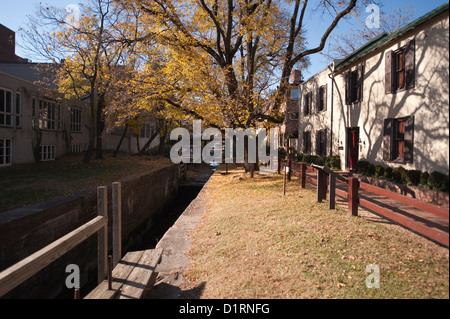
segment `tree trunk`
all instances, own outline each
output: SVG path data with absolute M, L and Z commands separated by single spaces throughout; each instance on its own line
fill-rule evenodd
M 97 111 L 97 136 L 96 155 L 96 159 L 103 159 L 102 135 L 103 133 L 104 126 L 103 115 L 103 111 L 105 102 L 104 97 L 105 96 L 101 95 L 98 100 Z
M 158 129 L 154 130 L 151 136 L 144 146 L 142 148 L 140 152 L 142 154 L 147 150 L 153 141 L 159 133 L 160 129 L 159 127 Z
M 112 156 L 115 157 L 116 157 L 120 149 L 122 143 L 125 137 L 128 130 L 128 124 L 126 124 L 122 135 L 120 140 Z
M 168 126 L 169 125 L 165 124 L 162 132 L 160 136 L 159 152 L 157 152 L 161 155 L 165 154 L 164 153 L 164 146 L 166 138 L 166 137 Z
M 95 115 L 94 117 L 95 111 L 95 90 L 93 86 L 91 86 L 90 99 L 90 121 L 89 136 L 89 140 L 88 149 L 82 162 L 84 164 L 89 164 L 93 153 L 95 140 Z

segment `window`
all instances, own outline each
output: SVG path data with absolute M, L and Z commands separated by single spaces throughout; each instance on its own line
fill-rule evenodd
M 395 119 L 385 119 L 384 123 L 383 150 L 383 160 L 392 162 L 407 163 L 413 163 L 413 147 L 414 119 L 413 115 L 408 117 Z
M 303 153 L 306 154 L 310 154 L 311 152 L 311 133 L 310 131 L 307 131 L 303 132 Z
M 304 95 L 304 104 L 303 109 L 305 117 L 306 116 L 311 114 L 311 108 L 312 92 L 310 92 Z
M 21 127 L 22 123 L 21 119 L 22 117 L 22 104 L 21 95 L 18 91 L 16 94 L 15 113 L 15 126 L 17 127 Z
M 0 89 L 0 126 L 13 126 L 13 106 L 12 91 L 7 90 L 3 89 Z
M 385 55 L 385 93 L 388 94 L 407 89 L 413 88 L 415 80 L 415 39 L 409 41 L 407 45 L 395 51 L 388 51 Z
M 70 108 L 71 114 L 71 119 L 70 130 L 73 132 L 81 132 L 82 130 L 81 113 L 81 109 L 72 107 Z
M 317 112 L 326 111 L 327 107 L 327 85 L 326 85 L 319 87 L 317 94 Z
M 142 124 L 140 133 L 140 137 L 143 138 L 150 138 L 151 136 L 151 128 L 149 124 Z
M 48 161 L 55 160 L 56 158 L 56 146 L 52 145 L 41 145 L 41 161 Z
M 8 139 L 0 138 L 0 167 L 9 166 L 12 164 L 12 144 L 11 139 Z
M 60 125 L 59 116 L 60 118 L 59 110 L 59 106 L 54 102 L 43 100 L 39 100 L 39 106 L 38 127 L 41 129 L 56 130 L 60 130 Z
M 316 140 L 316 154 L 319 156 L 326 156 L 327 138 L 326 133 L 327 133 L 325 128 L 324 130 L 317 131 Z
M 359 65 L 356 70 L 350 71 L 345 74 L 346 88 L 345 92 L 346 94 L 345 99 L 346 97 L 346 104 L 349 105 L 363 100 L 363 65 Z
M 79 144 L 72 144 L 70 147 L 71 154 L 72 153 L 81 153 L 82 151 L 82 146 Z
M 290 99 L 293 100 L 298 100 L 299 98 L 299 90 L 297 89 L 293 89 L 289 92 L 291 93 L 290 95 Z

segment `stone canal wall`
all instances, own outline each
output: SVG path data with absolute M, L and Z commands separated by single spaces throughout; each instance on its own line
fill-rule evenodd
M 5 212 L 0 214 L 0 271 L 5 269 L 49 244 L 97 216 L 96 190 L 91 190 L 55 199 L 45 203 L 25 207 Z M 176 195 L 179 185 L 179 165 L 172 165 L 165 168 L 149 173 L 131 177 L 120 181 L 122 185 L 122 241 L 123 253 L 129 247 L 138 242 L 144 233 L 154 222 L 154 218 L 163 207 Z M 71 293 L 65 286 L 65 279 L 68 275 L 65 271 L 66 266 L 70 264 L 76 264 L 80 267 L 81 277 L 81 285 L 97 284 L 96 276 L 97 258 L 97 236 L 93 235 L 88 239 L 9 293 L 3 298 L 54 298 L 65 294 L 69 297 Z M 109 244 L 111 248 L 111 185 L 103 185 L 108 187 Z

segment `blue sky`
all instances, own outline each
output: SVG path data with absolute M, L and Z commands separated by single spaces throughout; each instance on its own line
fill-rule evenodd
M 15 31 L 22 27 L 25 27 L 28 20 L 27 15 L 32 15 L 35 11 L 36 6 L 41 2 L 53 6 L 64 8 L 70 4 L 75 4 L 83 1 L 77 0 L 3 0 L 0 12 L 0 23 Z M 382 10 L 389 13 L 398 8 L 403 8 L 409 6 L 415 10 L 414 20 L 448 1 L 444 0 L 381 0 L 383 6 Z M 329 21 L 322 19 L 316 15 L 306 15 L 307 21 L 306 26 L 308 30 L 307 36 L 310 46 L 316 46 L 319 42 L 321 36 L 328 26 Z M 325 68 L 328 63 L 327 59 L 321 54 L 310 55 L 311 66 L 304 74 L 304 78 L 306 79 Z M 335 30 L 334 34 L 341 33 L 353 26 L 349 23 L 344 21 L 338 25 L 338 29 Z M 19 47 L 16 50 L 16 54 L 27 59 L 27 52 L 23 52 Z M 15 41 L 20 42 L 20 37 L 17 37 Z M 328 41 L 324 51 L 327 50 L 329 41 Z

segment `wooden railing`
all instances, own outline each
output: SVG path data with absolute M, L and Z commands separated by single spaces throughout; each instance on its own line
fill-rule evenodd
M 313 165 L 309 165 L 289 160 L 279 159 L 278 174 L 284 169 L 285 180 L 291 180 L 292 175 L 299 177 L 301 182 L 301 188 L 305 188 L 306 180 L 317 186 L 317 201 L 320 202 L 326 198 L 327 191 L 329 191 L 329 209 L 335 209 L 335 195 L 342 197 L 348 201 L 348 210 L 353 216 L 358 216 L 358 206 L 360 205 L 385 217 L 399 223 L 447 246 L 449 245 L 449 236 L 435 231 L 418 223 L 414 223 L 408 218 L 400 214 L 395 213 L 390 209 L 378 204 L 374 201 L 369 199 L 371 195 L 375 194 L 437 216 L 448 219 L 449 217 L 449 209 L 428 203 L 394 192 L 362 182 L 356 177 L 352 177 L 346 178 L 331 170 L 325 166 Z M 307 176 L 307 172 L 316 173 L 316 178 Z M 369 193 L 364 193 L 359 190 L 363 190 Z M 286 186 L 282 192 L 286 192 Z M 340 183 L 338 188 L 336 182 Z
M 0 297 L 4 295 L 31 277 L 88 238 L 96 233 L 98 234 L 98 278 L 100 282 L 106 277 L 108 264 L 108 258 L 107 254 L 108 250 L 107 237 L 108 239 L 107 188 L 103 186 L 97 188 L 97 210 L 98 216 L 76 229 L 22 260 L 6 269 L 0 273 Z

